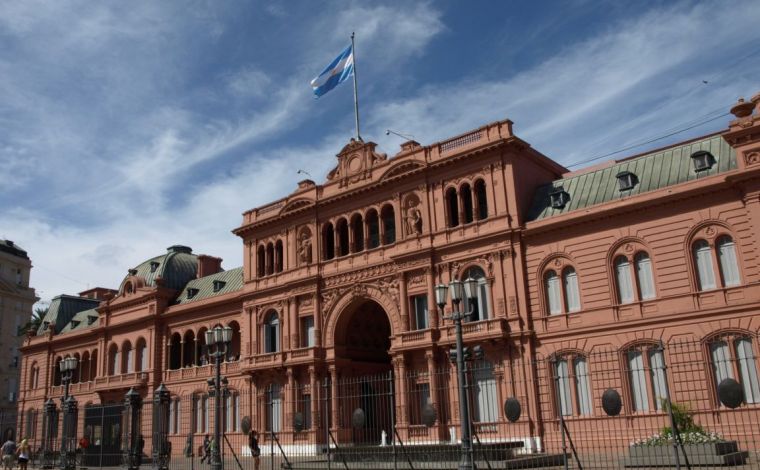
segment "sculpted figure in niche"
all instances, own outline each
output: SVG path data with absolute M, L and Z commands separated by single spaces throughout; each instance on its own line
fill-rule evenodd
M 308 229 L 301 232 L 298 243 L 298 254 L 299 260 L 302 265 L 306 264 L 310 264 L 312 261 L 312 254 L 311 237 Z
M 419 201 L 416 196 L 413 195 L 407 199 L 405 219 L 406 235 L 418 235 L 422 234 L 422 215 L 419 209 Z

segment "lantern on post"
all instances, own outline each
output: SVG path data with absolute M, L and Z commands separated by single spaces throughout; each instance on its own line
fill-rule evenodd
M 78 405 L 76 399 L 72 396 L 68 396 L 64 402 L 63 409 L 63 432 L 61 450 L 60 456 L 61 456 L 60 468 L 63 470 L 76 470 L 77 424 Z
M 152 452 L 154 467 L 160 470 L 167 470 L 170 456 L 170 446 L 168 440 L 170 393 L 162 382 L 154 392 L 153 401 L 153 429 Z
M 142 399 L 139 393 L 131 387 L 125 396 L 125 417 L 123 427 L 123 437 L 125 464 L 128 470 L 135 470 L 139 469 L 142 458 L 142 452 L 140 428 L 139 420 L 142 407 Z
M 43 444 L 41 464 L 42 469 L 49 469 L 53 468 L 55 449 L 55 441 L 57 436 L 58 412 L 55 401 L 51 398 L 46 401 L 44 408 Z

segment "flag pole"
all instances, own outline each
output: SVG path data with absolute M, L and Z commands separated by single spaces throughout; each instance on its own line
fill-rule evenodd
M 356 138 L 358 141 L 362 141 L 360 134 L 359 109 L 358 106 L 358 89 L 357 85 L 356 62 L 356 56 L 355 51 L 354 38 L 355 34 L 352 31 L 351 38 L 352 45 L 353 67 L 353 74 L 354 96 L 355 119 L 356 131 Z

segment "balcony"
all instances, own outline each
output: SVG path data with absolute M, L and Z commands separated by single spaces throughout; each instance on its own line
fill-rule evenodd
M 193 366 L 180 369 L 168 370 L 164 373 L 166 382 L 173 382 L 185 380 L 202 379 L 210 378 L 214 372 L 213 364 L 206 364 L 201 366 Z M 225 375 L 237 373 L 240 369 L 240 361 L 232 361 L 230 362 L 222 362 L 221 367 L 221 373 Z
M 470 322 L 466 322 L 462 324 L 462 332 L 464 341 L 473 341 L 502 338 L 506 336 L 509 330 L 506 319 L 501 318 Z M 441 341 L 447 343 L 456 341 L 455 326 L 452 324 L 447 324 L 442 330 L 443 336 Z
M 402 332 L 397 339 L 395 347 L 400 350 L 416 348 L 423 346 L 428 346 L 438 340 L 440 336 L 439 330 L 427 329 L 417 330 Z
M 134 372 L 132 373 L 128 373 L 95 378 L 93 382 L 88 382 L 94 385 L 93 390 L 102 390 L 107 389 L 137 387 L 147 385 L 149 374 L 148 372 Z

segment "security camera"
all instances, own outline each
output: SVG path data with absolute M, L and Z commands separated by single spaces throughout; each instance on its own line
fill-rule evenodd
M 388 135 L 390 135 L 390 130 L 386 130 L 385 134 Z

